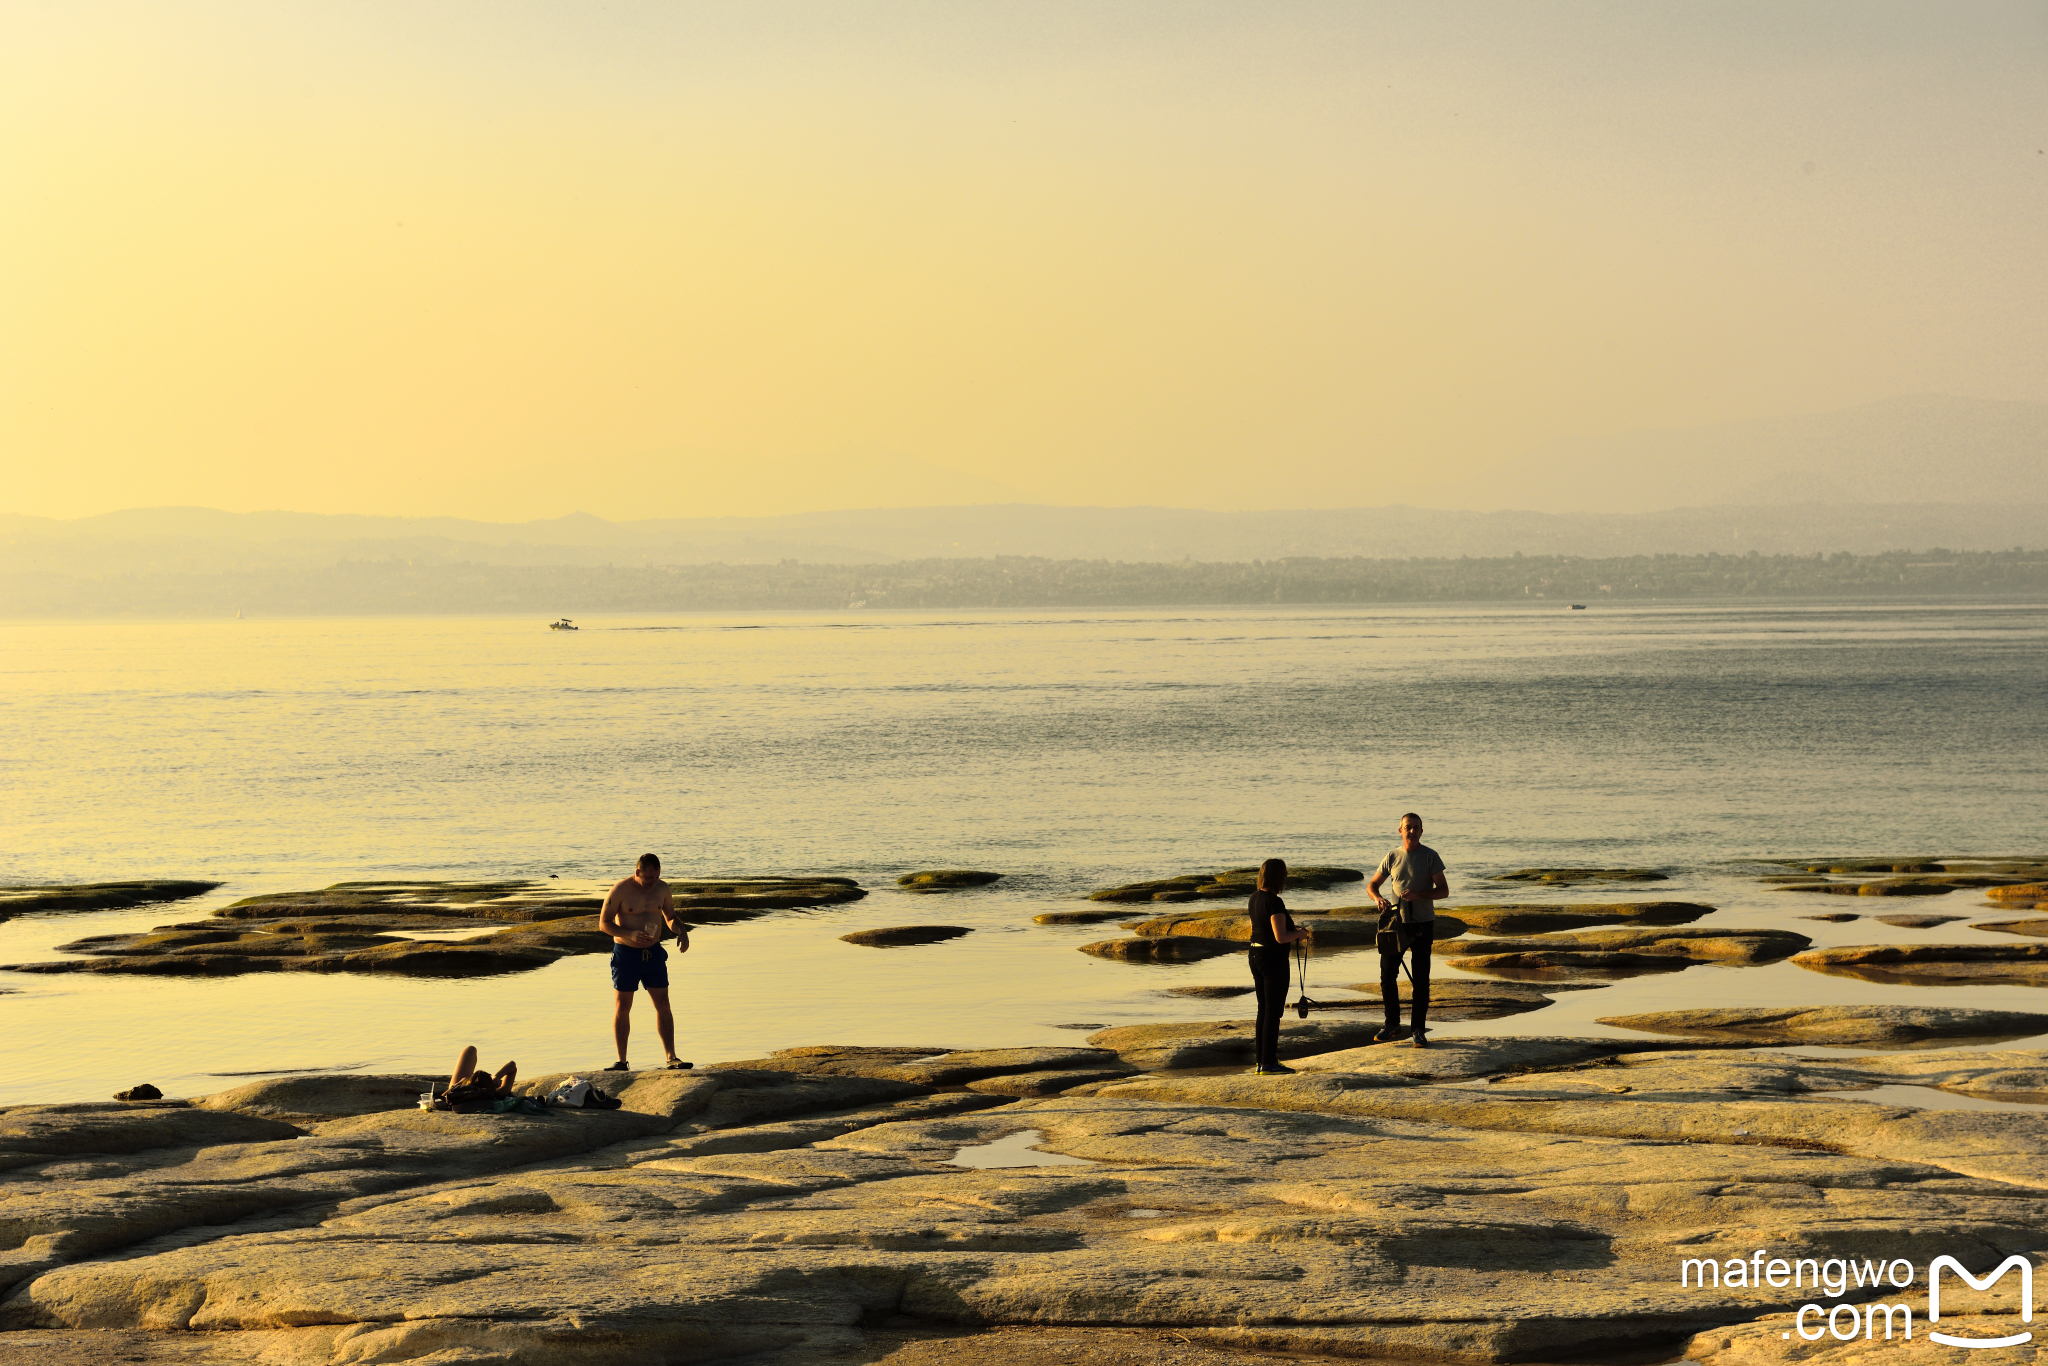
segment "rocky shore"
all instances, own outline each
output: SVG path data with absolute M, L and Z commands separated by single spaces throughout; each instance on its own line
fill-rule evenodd
M 1673 1012 L 1620 1025 L 1660 1031 L 1637 1039 L 1512 1036 L 1443 1040 L 1433 1049 L 1361 1045 L 1343 1017 L 1288 1018 L 1283 1036 L 1297 1075 L 1259 1078 L 1218 1062 L 1247 1024 L 1207 1022 L 1102 1031 L 1081 1047 L 962 1051 L 933 1046 L 801 1048 L 695 1070 L 605 1076 L 623 1108 L 473 1116 L 417 1110 L 427 1076 L 314 1075 L 270 1078 L 207 1097 L 0 1109 L 0 1357 L 12 1364 L 138 1362 L 639 1364 L 694 1362 L 1207 1362 L 1401 1357 L 1469 1362 L 1691 1359 L 1715 1366 L 1928 1350 L 1786 1337 L 1800 1304 L 1861 1304 L 1879 1292 L 1779 1288 L 1734 1276 L 1707 1288 L 1679 1284 L 1681 1259 L 1906 1259 L 1924 1278 L 1881 1294 L 1925 1322 L 1927 1262 L 1949 1254 L 1981 1274 L 2009 1255 L 2048 1252 L 2048 1111 L 1857 1101 L 1858 1088 L 2048 1105 L 2048 1053 L 1956 1050 L 1941 1045 L 2048 1033 L 2048 1016 L 1951 1008 L 1834 1007 L 1808 1010 Z M 1942 1326 L 1981 1338 L 2015 1330 L 2016 1301 L 1945 1287 Z M 1758 1048 L 1808 1040 L 1893 1051 L 1814 1058 Z M 2039 1343 L 1999 1352 L 1998 1361 L 2041 1361 Z

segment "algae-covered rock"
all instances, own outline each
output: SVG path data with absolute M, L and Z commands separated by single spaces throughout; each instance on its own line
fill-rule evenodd
M 1083 925 L 1119 920 L 1129 913 L 1121 910 L 1076 910 L 1041 913 L 1033 916 L 1033 923 L 1041 925 Z
M 0 922 L 18 914 L 115 909 L 187 899 L 213 891 L 223 884 L 217 881 L 173 879 L 142 880 L 80 884 L 0 885 Z
M 1090 893 L 1090 900 L 1118 902 L 1177 901 L 1246 897 L 1257 887 L 1257 867 L 1244 867 L 1213 874 L 1188 874 L 1166 879 L 1135 883 Z M 1290 890 L 1325 890 L 1338 884 L 1364 880 L 1365 874 L 1359 870 L 1327 866 L 1303 865 L 1289 868 L 1287 885 Z
M 233 903 L 204 920 L 163 926 L 141 933 L 90 936 L 60 947 L 82 958 L 7 966 L 23 972 L 217 976 L 266 971 L 371 972 L 421 976 L 479 976 L 532 970 L 573 954 L 610 953 L 612 940 L 596 929 L 596 898 L 563 898 L 539 882 L 350 882 L 313 892 L 268 894 Z M 850 879 L 838 878 L 671 881 L 678 907 L 696 922 L 727 923 L 766 914 L 773 909 L 840 904 L 865 895 Z
M 1990 887 L 1985 890 L 1985 897 L 1994 900 L 2031 901 L 2048 901 L 2048 882 L 2033 882 Z
M 941 892 L 983 886 L 996 882 L 1002 877 L 1001 873 L 971 870 L 931 870 L 905 874 L 897 879 L 897 885 L 911 892 Z
M 1685 925 L 1715 911 L 1712 905 L 1680 901 L 1649 901 L 1641 902 L 1546 904 L 1510 903 L 1443 907 L 1438 915 L 1455 918 L 1477 934 L 1493 936 L 1532 934 L 1610 924 Z
M 970 927 L 934 925 L 877 928 L 853 932 L 839 937 L 843 942 L 872 947 L 896 947 L 929 944 L 959 938 L 972 932 Z
M 1231 941 L 1194 936 L 1180 935 L 1099 941 L 1079 947 L 1079 951 L 1099 957 L 1128 962 L 1188 962 L 1238 952 L 1239 945 Z
M 1438 947 L 1437 952 L 1463 968 L 1486 973 L 1554 973 L 1562 971 L 1623 972 L 1673 970 L 1701 962 L 1765 963 L 1785 959 L 1812 943 L 1809 937 L 1783 930 L 1655 928 L 1646 927 L 1590 931 L 1586 933 L 1460 941 Z
M 1917 944 L 1840 946 L 1816 949 L 1794 955 L 1792 962 L 1810 970 L 1874 981 L 1934 985 L 1960 985 L 1977 982 L 2048 987 L 2048 944 Z
M 1902 928 L 1932 928 L 1966 918 L 1961 916 L 1926 913 L 1892 913 L 1874 916 L 1877 922 L 1890 926 Z M 1823 918 L 1852 920 L 1858 918 L 1850 913 L 1829 917 L 1806 917 L 1817 919 Z
M 1868 1006 L 1698 1008 L 1599 1018 L 1602 1024 L 1659 1034 L 1735 1040 L 1762 1045 L 1822 1044 L 1897 1047 L 1945 1047 L 1962 1041 L 1983 1042 L 2030 1037 L 2048 1032 L 2048 1014 L 1935 1006 L 1874 1005 Z
M 1973 929 L 2038 937 L 2048 937 L 2048 918 L 2032 918 L 2019 920 L 1984 922 L 1972 925 Z
M 1661 870 L 1640 868 L 1602 868 L 1577 867 L 1573 868 L 1527 868 L 1493 876 L 1492 880 L 1568 885 L 1590 882 L 1647 882 L 1668 880 L 1669 875 Z
M 1162 994 L 1201 999 L 1227 999 L 1252 993 L 1256 989 L 1249 985 L 1191 985 L 1164 989 Z
M 1239 944 L 1249 943 L 1252 928 L 1250 917 L 1242 914 L 1227 915 L 1168 915 L 1133 923 L 1127 927 L 1142 937 L 1167 937 L 1178 936 L 1223 940 Z M 1295 917 L 1297 925 L 1309 930 L 1314 941 L 1321 944 L 1371 943 L 1377 931 L 1377 920 L 1354 916 Z

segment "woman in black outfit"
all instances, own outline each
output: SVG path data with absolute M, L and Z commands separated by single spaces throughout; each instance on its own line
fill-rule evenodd
M 1295 1070 L 1282 1065 L 1278 1058 L 1278 1036 L 1289 980 L 1289 946 L 1308 937 L 1308 931 L 1296 927 L 1279 894 L 1284 889 L 1287 873 L 1285 861 L 1277 858 L 1264 861 L 1259 870 L 1258 888 L 1249 899 L 1250 936 L 1249 961 L 1256 991 L 1257 1011 L 1255 1030 L 1256 1061 L 1254 1074 L 1290 1074 Z

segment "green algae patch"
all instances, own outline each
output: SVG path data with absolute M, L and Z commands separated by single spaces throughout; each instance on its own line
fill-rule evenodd
M 1588 882 L 1648 882 L 1668 880 L 1669 874 L 1656 869 L 1567 867 L 1563 868 L 1529 868 L 1492 876 L 1490 880 L 1558 885 L 1570 885 Z
M 1002 873 L 976 870 L 927 870 L 903 875 L 896 880 L 898 886 L 912 892 L 943 892 L 989 885 L 1001 879 Z
M 1258 867 L 1228 869 L 1220 873 L 1189 874 L 1109 888 L 1090 893 L 1089 900 L 1127 903 L 1150 901 L 1170 902 L 1247 896 L 1257 887 Z M 1328 866 L 1307 865 L 1289 868 L 1287 882 L 1288 890 L 1323 890 L 1347 882 L 1363 881 L 1366 875 L 1360 870 Z
M 0 922 L 14 915 L 35 912 L 70 912 L 115 909 L 187 899 L 208 893 L 223 885 L 217 881 L 174 879 L 149 879 L 141 880 L 82 884 L 0 885 Z

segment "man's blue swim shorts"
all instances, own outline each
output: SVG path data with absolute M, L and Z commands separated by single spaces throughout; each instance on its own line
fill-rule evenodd
M 668 988 L 667 953 L 660 945 L 644 949 L 614 943 L 610 968 L 614 990 L 630 992 L 643 987 L 664 990 Z

